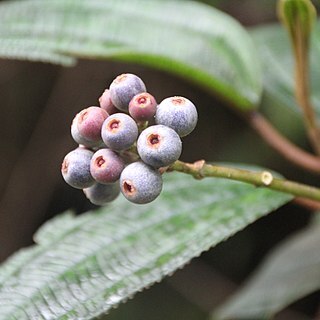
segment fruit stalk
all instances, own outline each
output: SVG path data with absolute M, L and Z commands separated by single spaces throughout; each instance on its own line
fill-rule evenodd
M 265 187 L 282 192 L 291 194 L 295 196 L 313 200 L 320 201 L 320 189 L 315 187 L 280 178 L 274 177 L 271 172 L 267 171 L 257 172 L 246 170 L 207 164 L 204 160 L 200 160 L 193 163 L 186 163 L 178 160 L 168 167 L 167 171 L 176 171 L 189 174 L 198 179 L 209 177 L 224 178 L 244 182 L 260 187 Z

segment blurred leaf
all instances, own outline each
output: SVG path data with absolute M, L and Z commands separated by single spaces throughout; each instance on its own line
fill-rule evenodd
M 298 126 L 303 126 L 301 111 L 295 100 L 294 87 L 294 64 L 293 55 L 289 39 L 284 29 L 278 24 L 255 28 L 251 30 L 251 34 L 257 47 L 263 66 L 263 79 L 265 91 L 264 95 L 267 102 L 264 107 L 265 111 L 275 122 L 279 124 L 279 129 L 290 131 L 293 121 Z M 311 60 L 310 64 L 311 86 L 311 98 L 316 110 L 317 116 L 320 117 L 320 65 L 319 61 L 320 51 L 320 24 L 317 22 L 311 41 Z M 274 113 L 278 117 L 273 117 Z M 297 129 L 301 131 L 302 127 Z
M 241 290 L 224 305 L 213 319 L 268 319 L 278 312 L 297 300 L 315 291 L 320 289 L 320 224 L 314 224 L 314 225 L 295 235 L 289 238 L 270 254 L 256 273 Z
M 193 81 L 211 90 L 234 106 L 245 110 L 255 108 L 259 102 L 262 89 L 260 67 L 252 41 L 243 27 L 231 17 L 209 6 L 191 1 L 147 0 L 126 0 L 122 1 L 112 0 L 25 0 L 0 3 L 0 57 L 27 59 L 38 61 L 46 61 L 68 65 L 75 62 L 78 57 L 97 59 L 113 59 L 135 62 L 166 70 Z
M 170 274 L 204 251 L 224 240 L 254 221 L 289 201 L 292 197 L 288 195 L 263 188 L 257 188 L 251 185 L 222 179 L 206 179 L 199 181 L 183 174 L 171 173 L 166 176 L 164 189 L 159 199 L 150 204 L 142 206 L 131 204 L 121 197 L 111 205 L 75 218 L 69 212 L 49 222 L 35 234 L 36 245 L 21 251 L 8 260 L 0 269 L 0 319 L 90 319 L 108 311 L 137 292 Z

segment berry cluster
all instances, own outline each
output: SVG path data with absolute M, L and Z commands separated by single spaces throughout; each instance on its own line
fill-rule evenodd
M 133 74 L 122 74 L 115 79 L 99 99 L 100 107 L 92 106 L 83 110 L 76 115 L 71 126 L 71 135 L 80 146 L 67 154 L 63 161 L 61 170 L 64 180 L 74 188 L 83 189 L 86 196 L 93 204 L 103 205 L 115 199 L 121 192 L 129 201 L 140 204 L 151 202 L 160 194 L 162 187 L 162 178 L 159 168 L 169 166 L 180 157 L 182 150 L 181 138 L 192 132 L 196 125 L 198 117 L 196 108 L 192 102 L 183 97 L 168 97 L 158 104 L 153 96 L 147 92 L 145 85 L 139 77 Z

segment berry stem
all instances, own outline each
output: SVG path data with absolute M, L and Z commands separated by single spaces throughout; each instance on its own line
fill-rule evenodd
M 265 187 L 282 192 L 291 194 L 297 197 L 313 200 L 320 201 L 320 189 L 315 187 L 280 178 L 274 177 L 271 172 L 267 171 L 257 172 L 246 170 L 213 165 L 207 164 L 204 160 L 200 160 L 193 163 L 186 163 L 178 160 L 168 167 L 167 171 L 177 171 L 192 175 L 195 179 L 201 179 L 207 177 L 225 178 L 252 184 L 258 187 Z

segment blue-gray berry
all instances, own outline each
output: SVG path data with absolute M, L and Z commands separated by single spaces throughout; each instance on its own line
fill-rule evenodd
M 186 98 L 177 96 L 175 97 L 170 97 L 163 100 L 157 107 L 155 118 L 156 123 L 164 125 L 170 127 L 178 133 L 180 137 L 184 137 L 192 132 L 196 126 L 198 118 L 197 110 L 195 106 L 191 101 Z
M 102 126 L 101 135 L 104 142 L 106 146 L 113 150 L 118 151 L 125 150 L 129 148 L 133 145 L 137 138 L 138 134 L 138 128 L 136 122 L 129 116 L 125 114 L 121 113 L 117 113 L 108 117 L 105 121 Z
M 110 86 L 110 97 L 112 102 L 114 106 L 120 110 L 127 112 L 129 104 L 131 100 L 135 95 L 139 93 L 146 92 L 146 87 L 142 80 L 137 76 L 133 74 L 128 73 L 119 75 L 116 79 L 114 79 Z
M 141 204 L 149 203 L 157 198 L 161 192 L 162 188 L 162 177 L 160 173 L 155 169 L 142 162 L 135 162 L 128 165 L 122 172 L 120 178 L 120 188 L 123 195 L 130 201 L 134 203 Z
M 120 193 L 120 189 L 119 182 L 114 182 L 116 183 L 104 184 L 96 183 L 92 186 L 83 190 L 85 195 L 91 203 L 101 206 L 106 204 L 116 199 Z
M 106 184 L 116 182 L 119 178 L 121 173 L 125 166 L 124 162 L 120 156 L 113 151 L 107 148 L 103 148 L 95 152 L 91 160 L 90 169 L 91 174 L 96 181 L 102 184 Z
M 68 153 L 65 157 L 63 161 L 61 169 L 62 175 L 65 181 L 70 185 L 75 188 L 80 189 L 86 188 L 92 186 L 95 182 L 90 172 L 90 162 L 93 155 L 93 152 L 87 149 L 82 147 L 78 147 L 78 148 Z
M 166 126 L 162 125 L 155 125 L 147 128 L 148 129 L 143 130 L 138 139 L 137 144 L 137 150 L 139 155 L 143 162 L 156 168 L 158 168 L 170 165 L 180 157 L 182 150 L 182 143 L 180 138 L 178 134 L 172 129 Z

